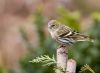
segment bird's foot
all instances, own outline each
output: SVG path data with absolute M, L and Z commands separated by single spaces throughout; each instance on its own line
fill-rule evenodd
M 64 45 L 60 45 L 60 49 L 62 47 L 67 47 Z

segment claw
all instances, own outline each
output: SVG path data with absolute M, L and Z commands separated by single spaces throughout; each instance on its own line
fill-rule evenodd
M 60 45 L 60 49 L 62 47 L 67 47 L 64 45 Z

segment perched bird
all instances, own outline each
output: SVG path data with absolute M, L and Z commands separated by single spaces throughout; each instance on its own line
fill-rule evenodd
M 52 38 L 62 45 L 66 46 L 67 45 L 71 45 L 75 43 L 75 42 L 82 41 L 88 41 L 91 39 L 89 37 L 80 33 L 75 31 L 69 27 L 65 25 L 64 25 L 59 22 L 55 20 L 52 20 L 48 22 L 48 30 L 50 33 Z

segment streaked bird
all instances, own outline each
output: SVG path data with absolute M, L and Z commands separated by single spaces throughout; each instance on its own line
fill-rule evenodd
M 63 24 L 62 24 L 59 22 L 55 20 L 52 20 L 48 22 L 48 30 L 50 33 L 52 38 L 62 45 L 66 46 L 67 45 L 71 45 L 79 41 L 90 41 L 90 38 L 89 37 L 78 32 L 77 32 L 69 27 Z

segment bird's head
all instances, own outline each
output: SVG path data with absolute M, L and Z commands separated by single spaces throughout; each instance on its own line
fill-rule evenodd
M 59 22 L 55 20 L 52 20 L 48 22 L 48 29 L 52 31 L 54 31 L 58 29 L 60 24 Z

